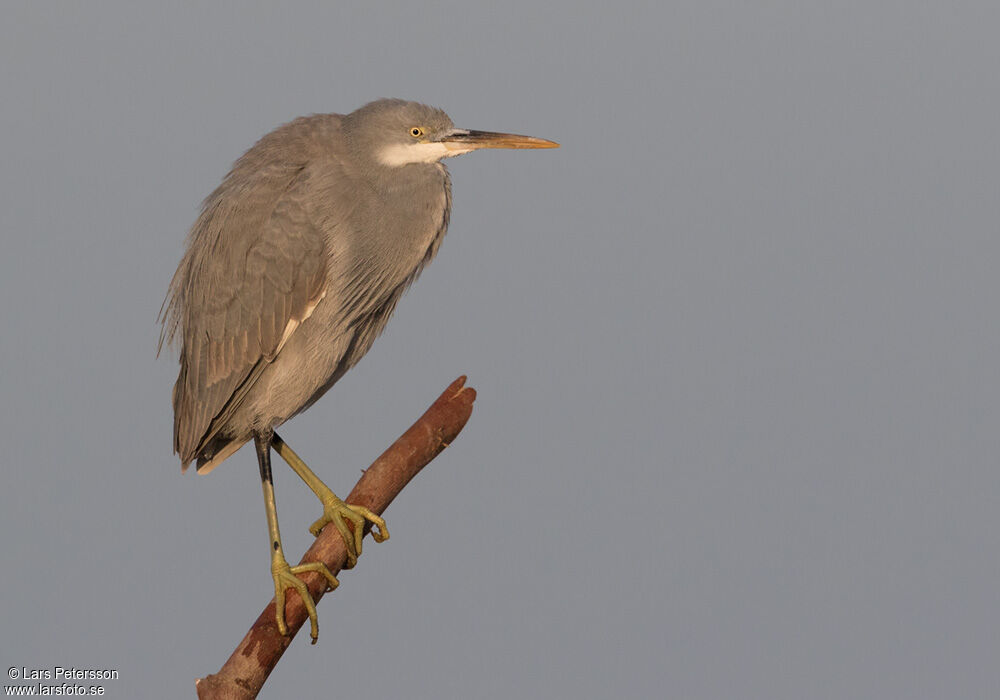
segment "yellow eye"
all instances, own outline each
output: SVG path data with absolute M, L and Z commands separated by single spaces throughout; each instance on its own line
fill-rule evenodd
M 424 135 L 424 129 L 421 127 L 412 127 L 409 132 L 412 137 L 418 138 Z

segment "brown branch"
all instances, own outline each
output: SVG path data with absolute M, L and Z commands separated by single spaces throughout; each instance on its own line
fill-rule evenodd
M 476 393 L 471 387 L 464 387 L 466 377 L 462 376 L 453 382 L 419 419 L 365 471 L 345 502 L 362 505 L 380 515 L 406 485 L 421 469 L 454 440 L 470 417 Z M 196 680 L 196 687 L 199 700 L 248 700 L 254 698 L 308 616 L 299 596 L 292 590 L 287 595 L 285 615 L 290 635 L 282 636 L 278 631 L 275 619 L 275 602 L 273 598 L 218 673 Z M 304 555 L 301 562 L 323 561 L 335 575 L 343 566 L 347 553 L 342 539 L 334 527 L 326 527 Z M 313 572 L 307 572 L 301 576 L 317 604 L 325 591 L 325 578 Z

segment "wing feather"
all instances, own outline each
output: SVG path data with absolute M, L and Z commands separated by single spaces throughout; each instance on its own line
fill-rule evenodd
M 174 389 L 175 449 L 186 467 L 222 427 L 223 418 L 237 408 L 265 364 L 271 360 L 323 295 L 326 273 L 326 248 L 323 235 L 312 222 L 305 204 L 310 185 L 308 162 L 304 157 L 297 161 L 287 143 L 279 149 L 260 148 L 282 134 L 278 131 L 268 136 L 238 161 L 224 182 L 207 200 L 189 238 L 188 249 L 174 279 L 163 316 L 163 337 L 168 341 L 178 332 L 182 341 L 179 377 Z M 266 162 L 267 151 L 283 151 L 284 162 Z

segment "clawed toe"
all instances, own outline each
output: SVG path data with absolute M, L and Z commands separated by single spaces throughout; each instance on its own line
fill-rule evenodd
M 315 645 L 318 638 L 318 618 L 314 602 L 304 582 L 297 575 L 308 571 L 317 572 L 324 576 L 329 590 L 335 589 L 339 584 L 336 578 L 322 562 L 311 562 L 292 567 L 282 558 L 272 565 L 272 573 L 275 587 L 276 621 L 280 634 L 287 637 L 288 631 L 285 616 L 286 591 L 293 588 L 299 595 L 305 605 L 310 621 L 310 633 L 312 641 Z
M 309 532 L 317 537 L 325 526 L 332 523 L 337 529 L 345 543 L 347 551 L 347 559 L 343 568 L 350 569 L 356 565 L 358 557 L 361 553 L 365 522 L 372 522 L 372 537 L 377 542 L 383 542 L 390 537 L 384 520 L 369 509 L 361 506 L 347 504 L 331 494 L 331 498 L 324 499 L 324 514 L 310 526 Z M 346 524 L 350 520 L 351 528 Z

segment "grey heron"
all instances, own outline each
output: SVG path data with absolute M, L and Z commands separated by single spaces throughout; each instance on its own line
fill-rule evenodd
M 313 536 L 331 522 L 345 539 L 350 569 L 361 552 L 364 521 L 371 521 L 376 542 L 389 537 L 383 520 L 367 509 L 342 502 L 275 432 L 275 428 L 311 405 L 363 357 L 385 326 L 404 291 L 435 256 L 449 223 L 452 187 L 443 159 L 483 148 L 536 149 L 558 147 L 551 141 L 527 136 L 456 128 L 444 111 L 414 102 L 383 98 L 348 114 L 321 114 L 299 118 L 268 133 L 237 160 L 221 184 L 204 201 L 161 311 L 161 343 L 178 343 L 181 369 L 173 391 L 174 447 L 184 468 L 196 461 L 198 473 L 209 472 L 251 439 L 255 444 L 266 507 L 279 632 L 287 634 L 284 612 L 285 591 L 296 589 L 308 609 L 314 643 L 319 633 L 315 605 L 298 573 L 317 570 L 333 588 L 339 582 L 322 562 L 291 567 L 284 555 L 278 525 L 270 461 L 272 446 L 320 499 L 324 514 L 309 528 Z

